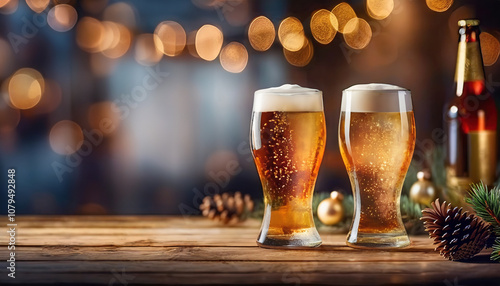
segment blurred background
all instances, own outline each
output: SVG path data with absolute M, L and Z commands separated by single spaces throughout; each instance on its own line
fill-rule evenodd
M 398 0 L 316 1 L 171 0 L 127 1 L 99 0 L 0 0 L 0 163 L 6 178 L 8 168 L 16 168 L 16 214 L 199 214 L 198 208 L 203 196 L 229 191 L 241 191 L 258 200 L 262 197 L 262 190 L 249 148 L 248 137 L 254 90 L 291 83 L 323 90 L 328 137 L 327 145 L 315 192 L 329 192 L 337 188 L 350 193 L 350 184 L 338 148 L 337 130 L 342 90 L 354 84 L 376 82 L 396 84 L 412 90 L 417 130 L 416 165 L 426 164 L 419 156 L 442 143 L 436 134 L 443 125 L 443 106 L 452 93 L 457 46 L 457 20 L 476 16 L 481 22 L 481 42 L 488 90 L 493 93 L 498 106 L 500 95 L 500 65 L 497 61 L 500 50 L 500 1 L 431 0 L 423 1 Z M 415 172 L 409 172 L 408 180 L 415 180 Z M 8 197 L 2 194 L 0 201 L 3 206 Z

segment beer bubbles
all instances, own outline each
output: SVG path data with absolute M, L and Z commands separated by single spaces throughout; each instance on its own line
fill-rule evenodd
M 238 73 L 244 70 L 247 64 L 248 60 L 248 53 L 244 45 L 240 43 L 236 42 L 231 42 L 222 49 L 220 56 L 220 62 L 223 68 L 227 71 L 233 73 Z
M 330 43 L 334 38 L 337 32 L 338 28 L 338 21 L 334 14 L 329 11 L 325 9 L 322 9 L 315 12 L 312 17 L 310 22 L 310 26 L 311 32 L 314 38 L 320 43 L 325 45 Z
M 269 49 L 272 45 L 275 39 L 276 34 L 274 26 L 272 22 L 268 18 L 263 16 L 259 16 L 252 21 L 248 29 L 248 35 L 249 41 L 251 45 L 255 50 L 260 51 L 265 51 Z
M 165 21 L 158 24 L 154 32 L 154 42 L 157 49 L 164 54 L 168 56 L 173 57 L 179 55 L 183 50 L 186 44 L 186 34 L 183 28 L 179 23 L 172 21 Z
M 288 17 L 283 20 L 280 25 L 278 29 L 278 36 L 283 48 L 289 51 L 294 52 L 298 51 L 303 48 L 306 43 L 306 40 L 302 23 L 297 18 L 293 17 Z
M 196 51 L 199 57 L 207 61 L 212 61 L 218 56 L 222 46 L 223 42 L 223 35 L 220 29 L 212 25 L 206 25 L 203 26 L 197 31 L 195 39 L 195 43 Z
M 64 155 L 69 155 L 74 153 L 82 146 L 84 138 L 83 132 L 80 126 L 76 123 L 72 121 L 68 120 L 63 120 L 58 122 L 52 127 L 49 135 L 49 139 L 50 145 L 53 151 L 59 154 Z
M 8 81 L 8 91 L 10 102 L 13 106 L 19 109 L 29 109 L 33 107 L 38 104 L 44 91 L 45 84 L 43 76 L 37 71 L 33 69 L 29 68 L 22 68 L 15 72 L 12 76 Z

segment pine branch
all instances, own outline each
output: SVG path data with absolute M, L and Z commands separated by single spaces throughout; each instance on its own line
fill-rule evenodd
M 470 197 L 466 200 L 473 208 L 477 214 L 479 216 L 484 220 L 492 225 L 497 235 L 500 235 L 500 186 L 497 186 L 489 191 L 485 184 L 481 182 L 480 184 L 472 184 L 471 189 L 469 193 Z
M 497 238 L 494 245 L 493 246 L 493 250 L 490 258 L 492 259 L 490 260 L 499 261 L 500 263 L 500 238 Z

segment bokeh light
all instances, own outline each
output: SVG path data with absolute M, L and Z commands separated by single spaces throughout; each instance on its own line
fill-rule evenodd
M 51 129 L 49 135 L 49 142 L 52 149 L 55 152 L 62 155 L 69 155 L 74 153 L 82 146 L 84 138 L 83 132 L 80 126 L 76 123 L 72 121 L 68 120 L 63 120 L 56 123 Z
M 37 71 L 33 69 L 29 68 L 22 68 L 15 72 L 10 79 L 8 85 L 8 91 L 11 104 L 15 107 L 19 109 L 29 109 L 33 107 L 40 101 L 45 85 L 44 80 L 41 74 Z
M 0 133 L 7 133 L 13 131 L 17 126 L 20 120 L 20 112 L 18 109 L 12 108 L 4 101 L 0 99 Z
M 227 71 L 233 73 L 238 73 L 244 70 L 247 64 L 248 60 L 248 54 L 247 50 L 243 44 L 236 42 L 231 42 L 222 49 L 220 56 L 220 62 L 223 68 Z
M 79 22 L 76 28 L 76 41 L 79 47 L 84 50 L 88 52 L 96 52 L 101 51 L 101 42 L 103 42 L 105 32 L 103 24 L 99 20 L 89 17 L 83 17 Z
M 119 112 L 117 112 L 118 108 L 114 102 L 108 101 L 104 101 L 102 102 L 94 103 L 89 107 L 88 114 L 88 121 L 91 128 L 98 130 L 105 135 L 110 135 L 116 131 L 120 123 L 120 119 Z
M 327 44 L 331 42 L 334 38 L 337 32 L 338 28 L 338 21 L 334 14 L 329 11 L 325 9 L 322 9 L 315 12 L 311 18 L 310 26 L 311 32 L 316 41 L 322 44 Z
M 426 3 L 429 8 L 434 11 L 439 12 L 443 12 L 448 10 L 452 5 L 454 1 L 452 0 L 426 0 Z
M 298 51 L 304 47 L 306 43 L 306 38 L 304 34 L 303 24 L 297 18 L 293 17 L 288 17 L 283 20 L 280 24 L 278 31 L 278 37 L 281 43 L 284 48 L 290 51 Z
M 337 19 L 338 23 L 338 30 L 340 33 L 349 32 L 351 31 L 344 31 L 346 24 L 352 19 L 357 17 L 355 12 L 351 6 L 347 3 L 346 2 L 342 2 L 337 5 L 333 8 L 332 12 Z
M 43 12 L 47 7 L 50 2 L 50 0 L 26 0 L 27 5 L 31 8 L 34 12 L 39 13 Z M 0 4 L 1 6 L 1 2 Z
M 163 53 L 158 50 L 155 45 L 154 36 L 153 34 L 142 34 L 137 36 L 135 44 L 135 50 L 134 57 L 137 62 L 143 65 L 147 65 L 148 66 L 153 65 L 159 62 L 163 56 Z
M 17 11 L 18 5 L 18 0 L 0 0 L 0 13 L 3 14 L 12 14 Z
M 121 57 L 127 52 L 131 45 L 132 37 L 130 30 L 126 26 L 117 23 L 109 24 L 113 22 L 102 22 L 108 24 L 104 26 L 109 28 L 114 25 L 117 29 L 116 32 L 114 28 L 109 29 L 105 29 L 106 33 L 105 34 L 108 38 L 111 32 L 113 40 L 111 45 L 102 51 L 103 54 L 109 58 L 115 59 Z
M 267 17 L 263 16 L 259 16 L 254 19 L 251 23 L 248 30 L 248 35 L 249 41 L 251 45 L 255 50 L 260 51 L 266 51 L 271 47 L 274 42 L 276 34 L 274 25 Z
M 1 8 L 7 5 L 10 1 L 11 0 L 0 0 L 0 8 Z
M 128 4 L 123 2 L 119 2 L 111 5 L 106 8 L 103 13 L 103 20 L 119 23 L 131 29 L 135 28 L 136 24 L 136 19 L 134 9 Z
M 55 80 L 45 79 L 45 87 L 41 98 L 37 105 L 31 110 L 38 114 L 48 114 L 56 110 L 59 106 L 62 100 L 62 90 L 60 86 Z
M 358 18 L 352 18 L 345 26 L 345 31 L 349 31 L 348 33 L 344 33 L 344 40 L 348 46 L 354 49 L 362 49 L 366 47 L 370 42 L 372 35 L 372 31 L 370 26 L 364 19 Z
M 309 39 L 305 38 L 306 43 L 305 44 L 299 51 L 290 51 L 284 48 L 283 51 L 284 55 L 286 59 L 291 65 L 299 67 L 303 67 L 307 65 L 311 60 L 313 56 L 314 52 L 312 43 Z
M 97 14 L 103 11 L 106 6 L 108 2 L 108 0 L 79 0 L 79 2 L 81 5 L 84 11 L 85 11 L 92 14 Z
M 76 10 L 72 6 L 65 4 L 60 4 L 53 7 L 49 12 L 47 17 L 47 21 L 50 27 L 56 31 L 60 32 L 64 32 L 68 31 L 73 28 L 77 21 L 78 16 Z
M 485 66 L 490 66 L 494 64 L 497 60 L 500 54 L 500 43 L 498 39 L 494 36 L 491 34 L 486 32 L 482 32 L 480 35 L 481 49 L 483 60 Z
M 222 46 L 223 42 L 223 35 L 221 31 L 216 27 L 212 25 L 204 25 L 198 30 L 196 34 L 195 43 L 196 51 L 199 57 L 207 61 L 213 61 L 218 55 Z
M 183 50 L 186 44 L 186 35 L 185 31 L 182 26 L 178 23 L 173 21 L 165 21 L 158 24 L 154 32 L 154 42 L 157 49 L 162 53 L 168 56 L 173 57 L 179 55 Z
M 366 3 L 367 11 L 370 17 L 377 20 L 381 20 L 386 18 L 390 15 L 394 8 L 394 0 L 367 0 Z

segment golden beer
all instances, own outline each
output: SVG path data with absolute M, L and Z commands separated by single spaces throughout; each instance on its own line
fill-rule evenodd
M 412 158 L 416 137 L 413 111 L 411 109 L 411 99 L 407 90 L 395 90 L 377 90 L 375 91 L 351 92 L 351 98 L 344 103 L 342 108 L 339 127 L 339 143 L 341 154 L 351 181 L 355 202 L 354 217 L 347 241 L 349 246 L 360 247 L 402 247 L 410 244 L 401 218 L 399 202 L 403 183 Z M 370 100 L 378 101 L 372 105 L 368 104 Z M 356 101 L 364 101 L 358 105 Z
M 325 120 L 320 92 L 293 86 L 271 89 L 275 92 L 270 95 L 268 90 L 260 96 L 256 93 L 251 125 L 251 145 L 255 162 L 261 181 L 264 195 L 265 211 L 261 232 L 257 241 L 260 246 L 267 247 L 308 247 L 320 245 L 321 241 L 314 224 L 312 213 L 312 198 L 317 175 L 324 151 L 326 136 Z M 311 101 L 322 104 L 307 108 L 307 104 L 301 105 L 302 101 Z M 264 101 L 269 103 L 261 104 L 257 101 Z M 281 92 L 278 96 L 276 90 Z M 280 95 L 284 93 L 289 95 Z

